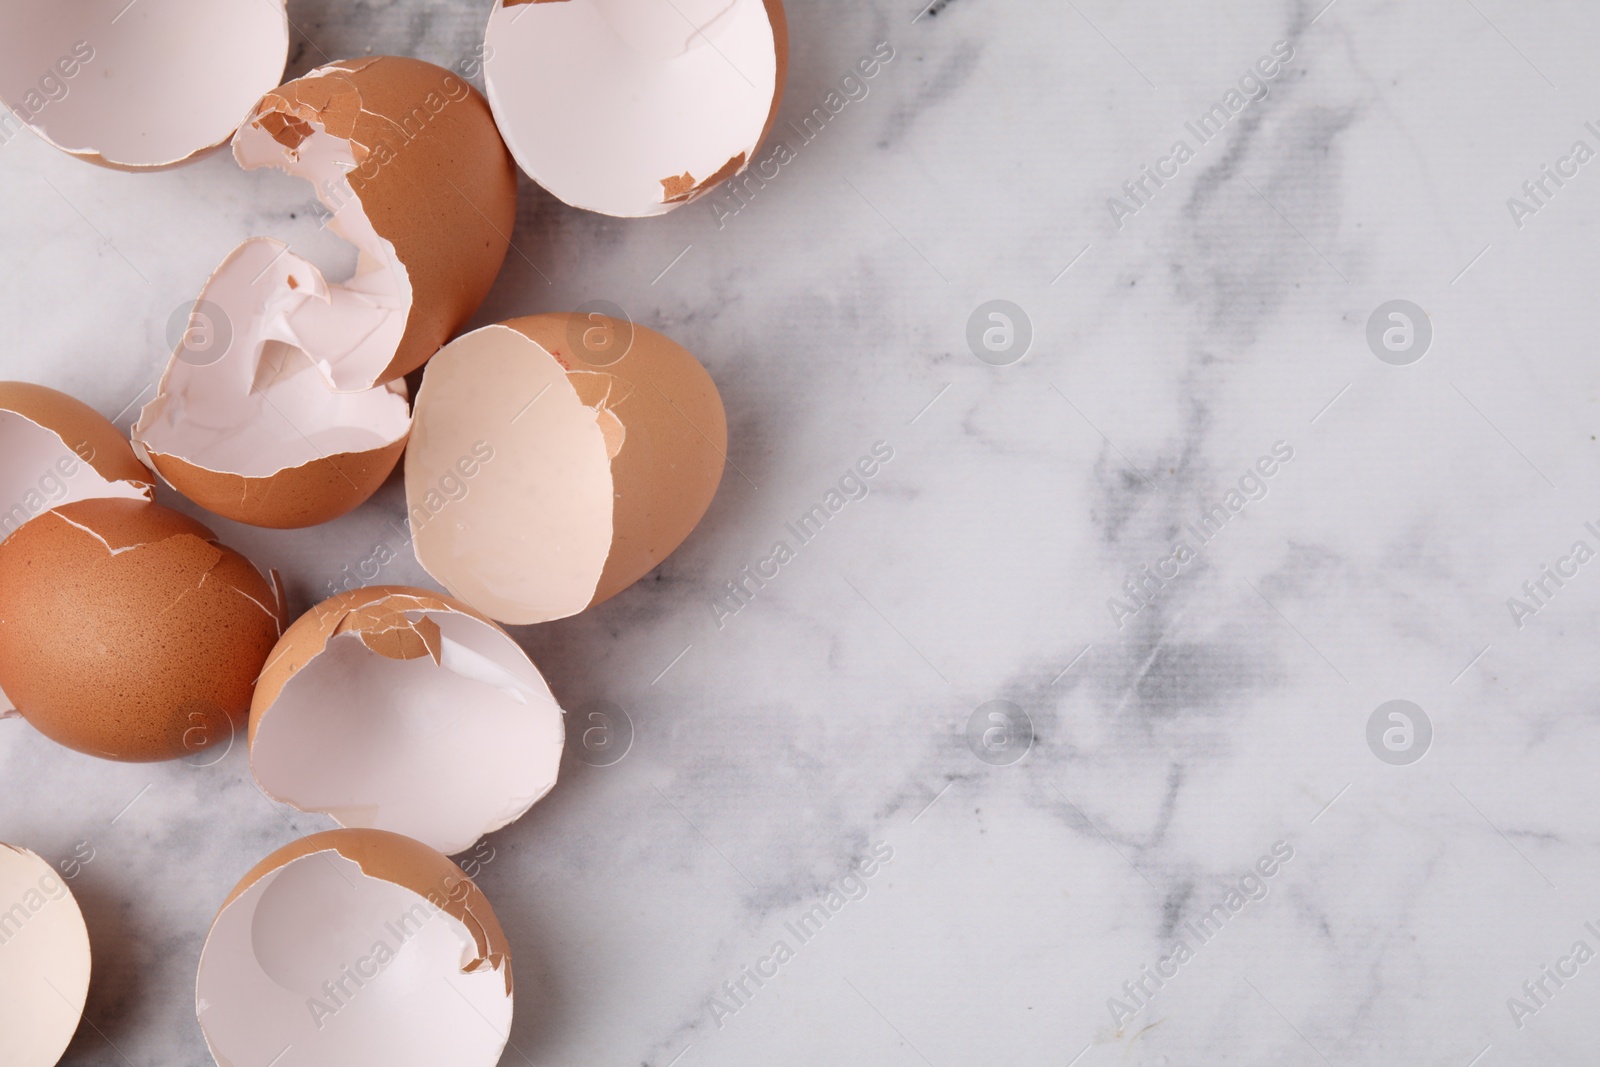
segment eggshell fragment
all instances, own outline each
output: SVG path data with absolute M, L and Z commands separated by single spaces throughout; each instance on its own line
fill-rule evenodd
M 208 509 L 239 522 L 279 528 L 312 526 L 344 514 L 371 496 L 397 464 L 410 425 L 402 376 L 419 366 L 471 317 L 491 287 L 507 250 L 515 218 L 516 172 L 482 97 L 456 74 L 416 59 L 378 57 L 330 64 L 266 94 L 234 140 L 234 156 L 245 169 L 275 167 L 312 183 L 331 229 L 360 252 L 354 276 L 337 283 L 279 241 L 259 236 L 240 245 L 210 277 L 197 302 L 227 328 L 225 350 L 198 354 L 181 344 L 134 429 L 135 440 L 167 482 Z
M 90 979 L 91 951 L 83 916 L 67 884 L 43 858 L 28 850 L 0 843 L 0 1062 L 9 1067 L 51 1067 L 60 1060 L 80 1023 Z
M 275 1064 L 290 1067 L 493 1067 L 507 1043 L 512 1019 L 513 987 L 510 946 L 485 896 L 447 857 L 410 838 L 378 830 L 347 829 L 315 834 L 279 849 L 249 872 L 228 896 L 212 925 L 199 964 L 196 992 L 197 1014 L 210 1051 L 219 1065 Z
M 485 33 L 485 85 L 502 133 L 519 165 L 544 188 L 570 205 L 618 216 L 657 216 L 696 198 L 749 164 L 776 116 L 786 74 L 788 45 L 786 22 L 781 0 L 496 0 Z
M 414 430 L 404 469 L 414 548 L 420 564 L 456 596 L 501 623 L 525 624 L 566 617 L 607 599 L 648 573 L 684 540 L 706 511 L 720 481 L 727 445 L 726 418 L 717 389 L 703 366 L 687 351 L 654 330 L 602 316 L 546 313 L 472 331 L 445 347 L 429 365 L 416 400 Z M 597 326 L 633 338 L 623 355 L 607 363 L 589 362 L 587 346 L 578 340 Z M 487 450 L 493 461 L 468 465 Z M 455 500 L 447 491 L 454 485 L 466 486 Z
M 88 161 L 123 169 L 155 169 L 182 163 L 227 140 L 248 114 L 253 103 L 281 79 L 287 59 L 289 28 L 284 0 L 3 0 L 0 4 L 0 98 L 11 114 L 0 114 L 7 140 L 24 123 L 54 146 Z
M 25 522 L 58 505 L 84 499 L 104 497 L 149 500 L 153 493 L 153 477 L 115 426 L 89 406 L 59 391 L 29 383 L 0 381 L 0 541 L 5 539 Z
M 482 836 L 520 817 L 556 783 L 564 737 L 562 712 L 537 668 L 504 630 L 462 603 L 426 591 L 401 587 L 370 587 L 339 594 L 306 613 L 287 630 L 268 661 L 254 695 L 249 730 L 252 770 L 265 793 L 300 810 L 326 813 L 346 827 L 370 827 L 404 833 L 450 855 L 465 851 Z
M 65 504 L 26 524 L 0 545 L 0 683 L 26 719 L 44 734 L 67 747 L 103 758 L 135 762 L 173 759 L 228 740 L 245 725 L 254 683 L 284 625 L 284 598 L 274 574 L 271 583 L 240 554 L 217 543 L 211 531 L 184 515 L 145 501 L 105 498 Z

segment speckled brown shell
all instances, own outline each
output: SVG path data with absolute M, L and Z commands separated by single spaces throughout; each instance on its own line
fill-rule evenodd
M 230 739 L 244 727 L 255 682 L 285 623 L 282 592 L 240 554 L 216 543 L 214 534 L 200 523 L 164 507 L 136 500 L 92 499 L 64 505 L 29 522 L 0 545 L 0 686 L 34 727 L 65 746 L 103 758 L 137 762 L 173 759 Z
M 408 439 L 404 438 L 372 451 L 331 455 L 263 477 L 247 477 L 230 473 L 213 471 L 180 458 L 146 449 L 153 465 L 162 476 L 189 499 L 217 515 L 254 526 L 281 529 L 297 529 L 326 523 L 355 509 L 381 487 L 402 456 Z

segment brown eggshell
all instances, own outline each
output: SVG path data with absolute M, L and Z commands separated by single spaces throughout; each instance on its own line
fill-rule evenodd
M 613 330 L 632 330 L 632 346 L 620 360 L 605 365 L 587 362 L 583 345 L 571 341 L 593 327 L 596 317 L 568 312 L 527 316 L 505 323 L 539 344 L 564 364 L 583 396 L 591 387 L 581 371 L 616 377 L 631 387 L 625 398 L 608 408 L 623 425 L 627 439 L 611 462 L 616 504 L 612 545 L 591 606 L 607 600 L 646 575 L 683 542 L 705 514 L 719 486 L 726 461 L 727 422 L 719 391 L 703 365 L 687 350 L 656 330 L 611 319 Z
M 249 477 L 210 470 L 177 457 L 146 449 L 153 466 L 167 482 L 195 503 L 216 514 L 249 525 L 281 529 L 296 529 L 319 525 L 349 513 L 374 494 L 383 485 L 405 451 L 406 437 L 369 452 L 341 453 L 284 470 L 267 477 Z
M 66 394 L 44 386 L 23 382 L 0 382 L 0 410 L 13 412 L 58 435 L 67 449 L 78 455 L 107 481 L 124 481 L 141 488 L 148 500 L 154 485 L 150 470 L 140 462 L 127 438 L 111 422 L 90 406 Z M 0 450 L 0 462 L 4 462 L 4 450 Z
M 294 528 L 320 524 L 354 509 L 380 487 L 404 450 L 408 416 L 402 377 L 422 364 L 473 315 L 500 271 L 516 216 L 516 171 L 482 95 L 445 68 L 411 58 L 373 57 L 331 63 L 265 94 L 233 140 L 234 158 L 244 168 L 275 167 L 309 181 L 327 214 L 324 224 L 361 253 L 359 274 L 337 283 L 274 238 L 254 237 L 238 246 L 208 279 L 192 314 L 206 321 L 208 341 L 191 347 L 189 333 L 169 361 L 156 396 L 142 411 L 133 436 L 169 484 L 224 517 L 258 526 Z
M 460 612 L 499 629 L 492 620 L 459 600 L 424 590 L 399 586 L 370 586 L 342 592 L 312 608 L 289 625 L 263 668 L 253 696 L 249 722 L 249 739 L 253 744 L 261 717 L 278 699 L 288 681 L 324 650 L 336 633 L 357 632 L 366 646 L 392 658 L 411 658 L 429 651 L 415 646 L 424 639 L 404 613 L 408 611 Z
M 407 499 L 418 562 L 455 594 L 503 623 L 528 623 L 563 617 L 608 599 L 652 570 L 686 538 L 711 504 L 726 461 L 727 427 L 720 396 L 707 370 L 687 351 L 655 330 L 603 316 L 558 313 L 531 316 L 475 331 L 447 345 L 430 366 L 416 399 L 412 445 L 406 460 Z M 433 518 L 435 488 L 475 437 L 501 457 L 484 464 L 461 501 L 443 503 L 444 518 Z M 582 573 L 587 593 L 579 603 L 564 593 L 560 603 L 537 604 L 506 586 L 505 579 L 592 567 Z M 562 508 L 583 500 L 586 515 L 601 496 L 610 500 L 609 528 L 597 545 L 588 535 L 538 540 L 540 528 L 561 532 Z M 554 457 L 517 440 L 534 424 L 552 425 L 559 418 L 574 451 Z M 528 486 L 528 470 L 593 470 L 599 465 L 607 485 Z M 591 352 L 583 339 L 596 328 L 627 339 L 622 354 Z M 545 399 L 539 380 L 564 383 L 565 393 Z M 495 543 L 486 547 L 484 529 L 496 527 Z M 588 412 L 587 421 L 570 419 L 575 407 Z M 545 524 L 527 536 L 516 532 L 536 522 Z M 510 359 L 506 343 L 520 334 Z
M 514 991 L 510 944 L 484 893 L 450 858 L 404 835 L 373 829 L 337 829 L 313 834 L 281 847 L 247 872 L 220 906 L 218 915 L 265 875 L 318 852 L 332 851 L 359 865 L 366 875 L 405 887 L 463 923 L 473 934 L 479 955 L 461 969 L 470 973 L 488 967 L 503 972 L 508 996 Z
M 368 384 L 384 384 L 420 367 L 473 316 L 498 276 L 516 220 L 517 169 L 497 130 L 486 99 L 452 71 L 414 58 L 384 56 L 333 62 L 266 94 L 248 122 L 287 147 L 297 146 L 315 120 L 331 135 L 352 141 L 358 166 L 347 178 L 375 232 L 390 242 L 409 273 L 414 300 L 401 345 L 386 369 Z M 419 108 L 428 116 L 425 122 L 411 118 Z
M 314 607 L 289 627 L 268 660 L 254 694 L 249 723 L 250 766 L 258 784 L 273 800 L 330 816 L 346 827 L 379 828 L 405 834 L 447 854 L 458 854 L 525 813 L 555 786 L 564 748 L 563 712 L 531 659 L 504 630 L 468 605 L 433 592 L 396 585 L 345 591 Z
M 500 1061 L 509 1037 L 513 1011 L 513 977 L 510 945 L 486 897 L 465 873 L 445 856 L 406 836 L 373 829 L 343 829 L 315 834 L 280 848 L 246 874 L 219 908 L 201 952 L 196 983 L 196 1013 L 208 1047 L 218 1064 L 268 1064 L 292 1047 L 296 1063 L 314 1067 L 438 1067 L 490 1067 Z
M 137 762 L 175 758 L 226 740 L 245 723 L 255 680 L 285 624 L 282 591 L 238 553 L 217 543 L 211 530 L 183 515 L 141 500 L 93 499 L 62 505 L 27 524 L 0 545 L 0 685 L 36 729 L 69 748 L 105 758 Z

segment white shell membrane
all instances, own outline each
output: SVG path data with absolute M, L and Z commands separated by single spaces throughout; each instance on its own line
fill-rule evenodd
M 506 634 L 474 617 L 453 612 L 407 611 L 413 623 L 427 618 L 439 627 L 439 658 L 392 659 L 371 650 L 354 630 L 333 635 L 324 650 L 289 679 L 275 702 L 261 716 L 251 745 L 252 768 L 263 790 L 301 810 L 327 813 L 344 826 L 381 829 L 408 835 L 448 855 L 463 852 L 484 835 L 520 817 L 556 784 L 564 738 L 563 714 L 542 677 L 525 653 Z
M 289 30 L 284 0 L 27 0 L 0 0 L 0 97 L 13 113 L 0 121 L 26 124 L 61 149 L 134 169 L 176 164 L 229 138 L 261 96 L 280 82 L 287 58 Z
M 656 216 L 677 207 L 662 182 L 689 177 L 689 184 L 703 182 L 742 154 L 748 164 L 765 128 L 778 87 L 776 40 L 763 0 L 564 0 L 552 3 L 495 4 L 486 32 L 485 85 L 497 124 L 516 161 L 537 183 L 570 205 L 617 216 Z
M 0 1062 L 9 1067 L 51 1067 L 60 1060 L 78 1027 L 86 999 L 91 969 L 90 945 L 82 914 L 64 879 L 45 861 L 32 852 L 0 843 Z
M 303 856 L 261 877 L 219 913 L 202 952 L 197 981 L 198 1014 L 209 1047 L 219 1064 L 271 1064 L 275 1067 L 493 1067 L 509 1035 L 513 1007 L 503 973 L 489 966 L 466 972 L 478 953 L 472 934 L 461 921 L 410 888 L 366 874 L 357 863 L 330 849 Z
M 422 566 L 458 598 L 501 623 L 526 624 L 566 617 L 582 611 L 592 601 L 612 545 L 615 499 L 608 447 L 597 409 L 584 405 L 562 364 L 544 348 L 515 329 L 494 324 L 452 341 L 431 360 L 417 397 L 404 473 L 415 553 Z M 495 455 L 468 481 L 461 480 L 456 466 L 483 444 Z

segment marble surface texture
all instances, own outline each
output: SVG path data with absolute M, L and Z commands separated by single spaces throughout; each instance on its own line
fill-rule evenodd
M 515 247 L 477 323 L 608 299 L 703 357 L 730 414 L 730 467 L 705 523 L 650 579 L 580 618 L 515 631 L 580 726 L 598 709 L 631 723 L 631 749 L 608 767 L 574 747 L 554 794 L 481 846 L 474 864 L 517 952 L 518 1001 L 506 1065 L 983 1064 L 1560 1065 L 1594 1063 L 1600 1002 L 1599 922 L 1600 566 L 1574 545 L 1600 550 L 1600 362 L 1595 359 L 1600 232 L 1600 10 L 1576 0 L 1049 2 L 791 0 L 792 70 L 778 130 L 794 156 L 746 202 L 705 201 L 656 220 L 623 221 L 569 210 L 524 180 Z M 193 1012 L 194 969 L 210 915 L 243 871 L 275 847 L 329 823 L 272 805 L 253 784 L 241 745 L 211 767 L 111 765 L 63 751 L 15 720 L 0 722 L 0 837 L 73 867 L 97 954 L 87 1016 L 66 1064 L 192 1067 L 210 1063 Z M 0 147 L 1 373 L 74 392 L 126 426 L 164 363 L 167 319 L 244 236 L 275 235 L 336 270 L 344 254 L 316 227 L 309 189 L 277 173 L 242 173 L 225 154 L 155 176 L 101 171 L 24 136 Z M 396 52 L 454 65 L 481 41 L 482 2 L 294 0 L 293 75 L 330 58 Z M 208 518 L 226 542 L 285 573 L 297 612 L 394 536 L 404 503 L 397 479 L 355 514 L 313 533 L 263 531 Z M 718 599 L 877 445 L 893 458 L 737 612 Z M 880 45 L 894 57 L 808 141 L 793 129 Z M 803 940 L 790 927 L 820 902 L 827 922 Z M 380 580 L 427 581 L 405 555 Z M 1016 305 L 1007 323 L 974 312 L 993 299 Z

